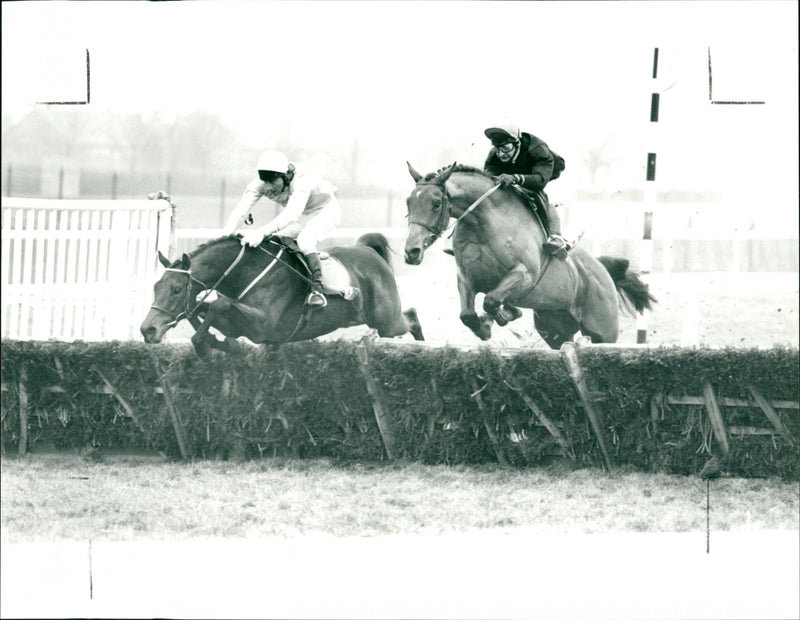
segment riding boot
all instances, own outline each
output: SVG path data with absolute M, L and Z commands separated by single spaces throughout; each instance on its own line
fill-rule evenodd
M 545 201 L 550 235 L 543 245 L 543 249 L 549 254 L 561 260 L 565 260 L 569 251 L 572 247 L 566 239 L 561 234 L 561 227 L 560 218 L 554 206 L 549 203 L 549 201 Z
M 311 291 L 306 300 L 306 304 L 313 309 L 323 308 L 327 305 L 327 301 L 322 283 L 322 272 L 321 265 L 318 253 L 311 253 L 305 254 L 311 273 Z

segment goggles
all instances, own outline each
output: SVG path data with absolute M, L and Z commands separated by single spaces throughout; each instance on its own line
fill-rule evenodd
M 503 154 L 507 155 L 513 153 L 516 148 L 517 143 L 513 141 L 500 145 L 495 145 L 494 147 L 497 153 Z
M 260 170 L 258 172 L 259 178 L 262 182 L 271 183 L 277 179 L 284 176 L 281 172 Z

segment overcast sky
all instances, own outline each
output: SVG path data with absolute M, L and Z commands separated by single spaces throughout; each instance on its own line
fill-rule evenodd
M 502 117 L 511 117 L 573 162 L 610 134 L 627 161 L 618 164 L 622 176 L 639 175 L 643 162 L 638 153 L 659 148 L 663 177 L 717 185 L 745 172 L 734 167 L 749 157 L 754 178 L 771 174 L 796 195 L 798 58 L 797 2 L 431 2 L 33 2 L 2 3 L 2 101 L 4 113 L 25 114 L 35 101 L 80 99 L 85 95 L 83 49 L 91 52 L 91 105 L 96 109 L 175 115 L 198 109 L 216 112 L 248 142 L 267 149 L 281 134 L 328 148 L 348 148 L 355 136 L 378 157 L 397 157 L 399 175 L 406 159 L 426 171 L 447 163 L 435 159 L 442 143 L 457 147 L 464 163 L 481 164 L 488 146 L 481 129 Z M 707 49 L 713 52 L 714 99 L 765 100 L 765 105 L 713 105 L 709 103 Z M 649 121 L 650 93 L 663 90 L 660 122 L 655 133 Z M 658 80 L 652 79 L 653 49 L 660 48 Z

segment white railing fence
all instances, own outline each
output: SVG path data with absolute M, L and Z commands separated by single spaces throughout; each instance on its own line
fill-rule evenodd
M 157 250 L 170 254 L 174 216 L 172 205 L 165 200 L 55 200 L 2 198 L 2 338 L 41 340 L 49 339 L 90 341 L 138 338 L 138 327 L 152 300 L 152 286 L 160 268 L 157 258 Z

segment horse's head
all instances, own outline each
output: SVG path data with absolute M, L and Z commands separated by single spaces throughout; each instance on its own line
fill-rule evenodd
M 450 216 L 450 209 L 445 184 L 454 170 L 455 163 L 437 174 L 424 177 L 419 173 L 408 163 L 409 172 L 417 185 L 406 200 L 408 212 L 408 230 L 405 248 L 405 262 L 416 266 L 422 262 L 424 252 L 442 233 L 446 229 Z
M 188 255 L 184 253 L 180 260 L 173 264 L 159 252 L 158 256 L 161 263 L 165 268 L 164 274 L 154 286 L 154 301 L 140 328 L 142 334 L 146 343 L 159 343 L 168 329 L 175 326 L 178 322 L 190 314 L 194 305 L 193 290 L 204 285 L 191 276 L 191 263 Z

